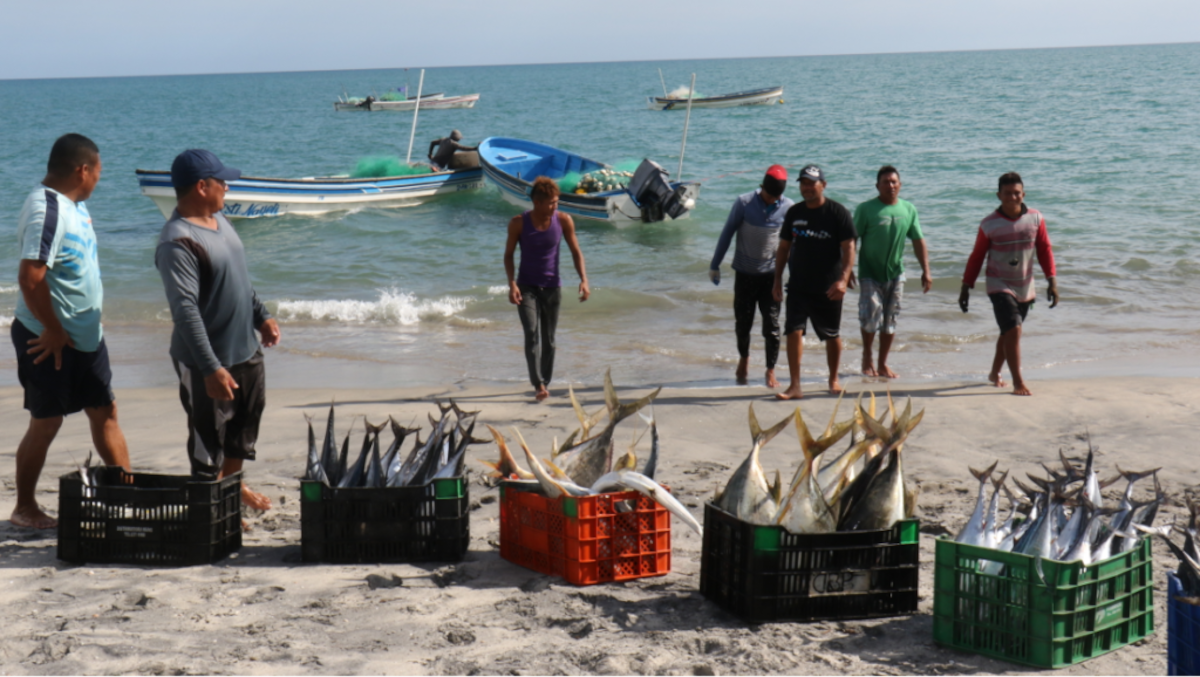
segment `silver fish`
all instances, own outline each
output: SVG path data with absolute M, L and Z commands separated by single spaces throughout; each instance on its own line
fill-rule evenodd
M 635 471 L 622 469 L 604 475 L 591 487 L 592 493 L 599 493 L 617 487 L 626 488 L 639 492 L 657 502 L 682 521 L 690 528 L 702 537 L 703 529 L 700 524 L 685 506 L 668 491 L 652 479 Z
M 648 418 L 643 414 L 638 414 L 648 423 L 651 435 L 651 452 L 643 469 L 642 474 L 651 479 L 655 477 L 659 455 L 659 439 L 655 419 L 652 412 Z
M 905 501 L 905 494 L 901 455 L 901 445 L 895 445 L 890 449 L 888 465 L 873 478 L 862 498 L 844 520 L 838 524 L 840 530 L 848 531 L 889 529 L 898 521 L 904 519 Z
M 969 468 L 970 472 L 974 475 L 979 482 L 979 488 L 975 507 L 969 520 L 954 538 L 956 542 L 977 546 L 986 547 L 987 538 L 985 534 L 985 528 L 987 523 L 986 500 L 987 485 L 998 463 L 998 459 L 989 467 L 982 471 Z
M 758 456 L 761 448 L 778 434 L 794 418 L 790 415 L 768 430 L 764 431 L 760 427 L 751 403 L 749 410 L 749 421 L 753 442 L 751 451 L 743 462 L 733 473 L 722 492 L 714 502 L 717 507 L 742 520 L 756 524 L 767 525 L 772 524 L 777 508 Z
M 554 463 L 577 483 L 587 487 L 612 468 L 612 439 L 616 426 L 625 419 L 635 414 L 655 399 L 662 389 L 660 388 L 631 404 L 621 404 L 617 396 L 611 380 L 610 372 L 606 372 L 605 381 L 606 402 L 609 413 L 609 422 L 600 433 L 555 456 Z
M 311 416 L 305 415 L 308 425 L 308 452 L 305 478 L 309 480 L 322 482 L 328 485 L 329 481 L 325 473 L 322 463 L 321 455 L 317 448 L 312 422 Z
M 804 460 L 790 486 L 788 493 L 779 506 L 775 519 L 776 523 L 793 533 L 829 533 L 837 530 L 837 521 L 824 497 L 824 493 L 818 482 L 818 459 L 824 448 L 818 446 L 806 429 L 800 410 L 796 408 L 794 416 Z

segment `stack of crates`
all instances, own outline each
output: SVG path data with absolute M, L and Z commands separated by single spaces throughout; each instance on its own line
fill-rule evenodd
M 1200 605 L 1184 602 L 1177 599 L 1183 595 L 1182 585 L 1175 573 L 1168 573 L 1168 598 L 1167 603 L 1168 625 L 1168 675 L 1200 675 Z
M 433 480 L 425 485 L 377 488 L 336 488 L 317 481 L 301 480 L 301 519 L 302 559 L 306 562 L 349 563 L 387 563 L 462 560 L 470 543 L 468 485 L 464 477 Z
M 919 560 L 919 523 L 916 519 L 897 522 L 891 529 L 820 534 L 794 534 L 779 526 L 766 526 L 747 523 L 709 503 L 705 507 L 705 527 L 702 554 L 700 592 L 730 614 L 750 623 L 859 619 L 906 615 L 916 612 L 918 600 Z
M 79 470 L 60 477 L 57 557 L 68 562 L 183 566 L 213 563 L 241 548 L 241 472 L 212 482 L 193 482 L 190 477 L 126 472 L 118 466 L 91 470 L 92 480 L 86 484 Z
M 1151 542 L 1144 537 L 1134 549 L 1086 566 L 1081 562 L 1061 562 L 938 539 L 936 546 L 934 614 L 934 638 L 939 645 L 1040 668 L 1058 668 L 1076 664 L 1140 640 L 1154 632 Z
M 670 513 L 658 503 L 634 491 L 619 492 L 580 497 L 548 498 L 536 487 L 504 481 L 500 488 L 500 555 L 506 560 L 544 574 L 559 576 L 576 586 L 664 575 L 669 573 L 671 564 L 671 536 Z

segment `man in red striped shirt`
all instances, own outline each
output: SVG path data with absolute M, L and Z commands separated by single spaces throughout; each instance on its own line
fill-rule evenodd
M 1023 380 L 1020 369 L 1020 340 L 1023 322 L 1036 298 L 1034 286 L 1033 261 L 1035 256 L 1048 282 L 1048 301 L 1053 309 L 1059 300 L 1054 258 L 1044 219 L 1041 213 L 1025 206 L 1022 178 L 1014 171 L 1000 176 L 998 196 L 1002 206 L 981 221 L 974 249 L 967 262 L 959 304 L 964 313 L 968 311 L 969 294 L 986 262 L 986 288 L 1000 331 L 989 381 L 998 388 L 1006 386 L 1000 372 L 1007 361 L 1013 381 L 1014 395 L 1032 395 Z

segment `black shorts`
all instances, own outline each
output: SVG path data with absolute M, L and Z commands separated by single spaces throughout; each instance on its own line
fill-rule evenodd
M 1003 334 L 1016 327 L 1021 325 L 1027 316 L 1028 312 L 1034 301 L 1018 302 L 1012 294 L 1002 292 L 988 295 L 993 305 L 994 314 L 1000 329 L 1000 333 Z
M 215 481 L 226 458 L 253 460 L 261 416 L 265 406 L 265 367 L 262 353 L 260 349 L 250 360 L 227 368 L 240 388 L 234 390 L 234 399 L 230 401 L 214 400 L 207 395 L 204 374 L 175 360 L 175 368 L 180 380 L 180 398 L 188 418 L 188 437 L 187 446 L 192 478 L 198 481 Z
M 839 338 L 843 300 L 831 300 L 823 293 L 814 294 L 790 290 L 787 292 L 785 335 L 799 330 L 803 336 L 806 326 L 810 321 L 819 339 L 823 341 Z
M 83 352 L 65 345 L 62 352 L 62 368 L 56 371 L 53 355 L 35 365 L 35 356 L 28 354 L 28 341 L 38 337 L 17 319 L 11 324 L 11 336 L 17 356 L 19 381 L 24 389 L 24 406 L 35 419 L 53 418 L 78 412 L 85 408 L 107 407 L 115 399 L 111 386 L 111 370 L 109 357 L 105 341 L 101 339 L 96 352 Z

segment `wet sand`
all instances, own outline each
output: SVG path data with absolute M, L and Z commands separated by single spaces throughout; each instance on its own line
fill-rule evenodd
M 1192 378 L 1033 379 L 1034 398 L 1018 398 L 979 383 L 895 383 L 895 395 L 912 395 L 915 408 L 928 410 L 905 450 L 905 471 L 921 488 L 918 515 L 922 521 L 920 606 L 914 616 L 870 621 L 748 625 L 724 613 L 698 593 L 700 538 L 674 520 L 672 573 L 664 577 L 578 588 L 500 559 L 497 491 L 482 485 L 479 458 L 493 458 L 494 444 L 470 448 L 471 546 L 462 563 L 421 565 L 315 565 L 301 563 L 298 477 L 303 473 L 306 429 L 302 413 L 324 415 L 331 397 L 338 400 L 339 437 L 353 415 L 424 422 L 435 397 L 452 397 L 510 436 L 507 426 L 517 425 L 536 452 L 578 427 L 563 389 L 543 405 L 511 387 L 461 385 L 443 389 L 353 390 L 271 389 L 256 462 L 248 465 L 248 484 L 273 498 L 275 510 L 248 518 L 252 527 L 239 554 L 210 566 L 171 568 L 66 564 L 55 559 L 55 535 L 0 524 L 0 608 L 4 609 L 6 640 L 0 644 L 0 674 L 879 674 L 1030 673 L 1029 668 L 941 648 L 932 639 L 933 552 L 936 535 L 957 531 L 972 509 L 977 484 L 967 470 L 1000 459 L 999 469 L 1040 473 L 1038 461 L 1054 462 L 1061 447 L 1073 456 L 1086 453 L 1085 432 L 1099 448 L 1101 475 L 1162 465 L 1163 486 L 1177 500 L 1200 487 L 1193 432 L 1200 408 L 1200 388 Z M 655 406 L 662 446 L 659 476 L 696 515 L 749 449 L 746 407 L 751 403 L 765 426 L 791 413 L 794 404 L 773 401 L 764 387 L 663 390 Z M 173 388 L 118 390 L 120 415 L 136 470 L 186 473 L 184 417 Z M 1165 571 L 1174 566 L 1165 546 L 1154 544 L 1157 632 L 1145 641 L 1066 670 L 1062 674 L 1165 674 L 1166 661 Z M 27 421 L 18 388 L 0 389 L 0 509 L 6 517 L 14 502 L 13 454 Z M 86 456 L 91 444 L 83 416 L 72 416 L 63 427 L 38 486 L 47 508 L 57 507 L 57 478 Z M 789 475 L 802 454 L 790 427 L 763 451 L 763 465 Z M 823 427 L 835 403 L 817 384 L 807 384 L 810 394 L 799 403 L 811 427 Z M 1179 499 L 1159 512 L 1158 525 L 1185 515 Z M 590 412 L 603 402 L 598 387 L 578 391 Z M 850 394 L 884 386 L 844 377 Z M 617 448 L 627 444 L 637 424 L 618 427 Z M 632 400 L 649 389 L 621 389 L 621 399 Z

